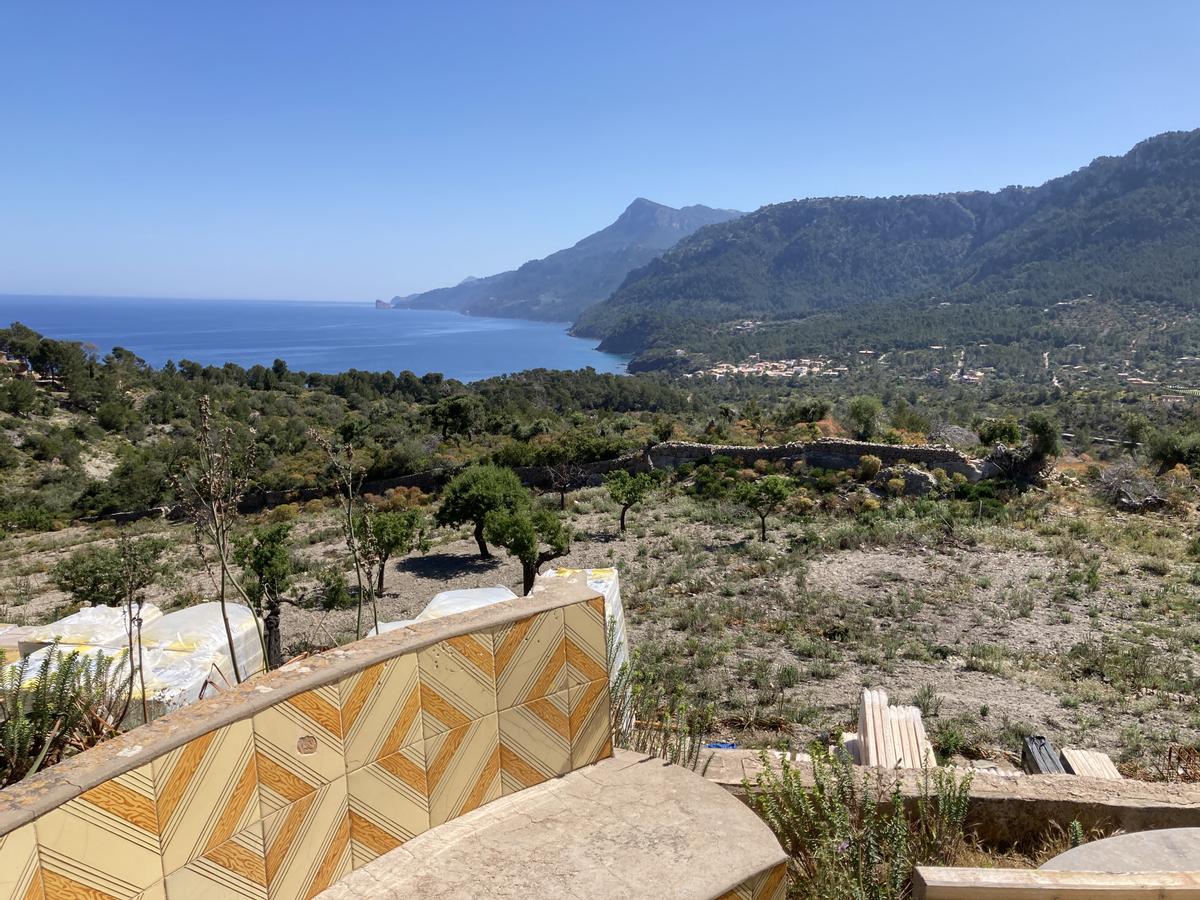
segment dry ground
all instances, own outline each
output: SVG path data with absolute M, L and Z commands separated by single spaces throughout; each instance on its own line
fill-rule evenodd
M 757 541 L 754 523 L 724 508 L 673 495 L 631 512 L 629 533 L 616 534 L 616 510 L 598 489 L 574 494 L 570 513 L 577 538 L 563 566 L 619 566 L 632 637 L 644 663 L 696 703 L 713 704 L 719 737 L 754 745 L 802 745 L 820 732 L 851 728 L 862 686 L 883 686 L 895 702 L 919 702 L 938 747 L 947 754 L 1009 758 L 1025 733 L 1044 733 L 1056 742 L 1104 749 L 1116 758 L 1152 767 L 1169 741 L 1198 742 L 1200 717 L 1195 698 L 1200 642 L 1198 568 L 1189 551 L 1190 515 L 1120 516 L 1100 507 L 1079 489 L 1056 488 L 1051 494 L 1028 498 L 1006 523 L 981 522 L 948 528 L 914 519 L 870 527 L 836 516 L 774 519 L 769 542 Z M 382 621 L 412 617 L 440 590 L 501 584 L 520 590 L 520 566 L 502 550 L 482 561 L 465 533 L 440 532 L 431 551 L 393 564 L 379 611 Z M 53 589 L 47 573 L 58 559 L 94 541 L 112 541 L 111 529 L 75 527 L 51 534 L 9 538 L 0 543 L 0 621 L 41 622 L 70 610 L 69 597 Z M 297 652 L 353 639 L 355 611 L 321 609 L 314 575 L 319 567 L 346 562 L 334 511 L 307 511 L 295 522 L 296 558 L 304 570 L 283 617 L 286 647 Z M 171 574 L 149 597 L 165 606 L 201 601 L 212 593 L 186 526 L 149 522 L 138 529 L 171 537 Z

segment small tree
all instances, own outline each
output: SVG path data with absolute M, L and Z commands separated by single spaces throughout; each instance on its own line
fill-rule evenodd
M 769 475 L 739 486 L 736 496 L 738 503 L 756 514 L 760 520 L 760 540 L 767 541 L 766 521 L 769 515 L 786 502 L 793 489 L 792 482 L 785 477 L 777 475 Z
M 522 562 L 524 594 L 528 594 L 542 565 L 567 553 L 570 548 L 570 528 L 555 511 L 544 509 L 534 509 L 527 505 L 516 509 L 497 509 L 488 515 L 485 530 L 488 540 L 505 548 Z M 544 543 L 547 549 L 540 549 Z
M 485 538 L 485 522 L 490 514 L 502 511 L 514 512 L 530 504 L 529 494 L 511 469 L 490 465 L 471 466 L 455 477 L 447 486 L 443 493 L 442 503 L 436 514 L 435 520 L 439 525 L 456 527 L 469 523 L 473 525 L 473 533 L 482 559 L 491 557 Z
M 440 430 L 443 439 L 465 437 L 469 439 L 479 426 L 483 416 L 483 411 L 478 399 L 470 395 L 464 394 L 441 399 L 435 405 L 431 413 L 432 424 Z
M 605 482 L 609 494 L 613 501 L 620 505 L 619 527 L 622 534 L 626 531 L 626 514 L 631 507 L 640 503 L 647 498 L 657 485 L 658 481 L 651 473 L 643 472 L 632 474 L 622 468 L 612 472 L 606 477 Z
M 585 483 L 587 473 L 584 467 L 574 463 L 562 462 L 547 466 L 548 479 L 552 490 L 559 495 L 559 509 L 566 511 L 566 497 L 568 493 Z
M 132 539 L 122 534 L 114 547 L 90 548 L 79 551 L 58 563 L 52 571 L 52 579 L 57 586 L 71 595 L 77 602 L 95 605 L 124 606 L 129 656 L 129 676 L 128 695 L 132 694 L 135 670 L 141 680 L 143 721 L 148 721 L 148 709 L 142 660 L 141 632 L 145 590 L 156 581 L 162 570 L 160 559 L 167 545 L 164 540 L 152 538 Z
M 988 447 L 994 446 L 998 443 L 1014 446 L 1020 442 L 1020 430 L 1017 421 L 1010 417 L 982 419 L 976 423 L 975 430 L 981 442 Z
M 269 669 L 278 668 L 283 662 L 280 617 L 282 600 L 291 583 L 294 571 L 289 546 L 291 524 L 282 523 L 254 529 L 235 540 L 235 562 L 252 576 L 245 585 L 256 614 L 264 618 L 265 665 Z
M 345 542 L 353 564 L 357 590 L 356 640 L 363 637 L 363 605 L 369 606 L 376 632 L 379 624 L 374 579 L 370 571 L 371 561 L 379 556 L 369 529 L 363 526 L 363 516 L 357 513 L 359 502 L 358 493 L 365 475 L 363 468 L 356 462 L 354 448 L 350 443 L 336 444 L 314 430 L 309 430 L 309 437 L 325 451 L 329 461 L 329 469 L 342 497 L 341 522 Z
M 876 397 L 865 395 L 853 397 L 849 402 L 847 408 L 847 419 L 856 438 L 864 441 L 869 440 L 878 432 L 883 409 L 881 401 Z
M 172 476 L 173 487 L 194 527 L 196 547 L 210 577 L 216 585 L 235 680 L 240 683 L 242 679 L 234 638 L 227 611 L 227 589 L 231 584 L 249 608 L 252 603 L 234 568 L 232 535 L 239 513 L 239 505 L 252 481 L 255 457 L 253 442 L 243 449 L 239 448 L 232 429 L 228 427 L 218 428 L 213 421 L 209 397 L 201 396 L 198 406 L 199 421 L 195 444 L 195 458 Z M 211 541 L 218 571 L 214 573 L 205 545 Z M 256 616 L 255 623 L 266 656 L 265 637 Z
M 1026 426 L 1029 433 L 1029 444 L 1035 454 L 1042 457 L 1057 457 L 1061 451 L 1061 437 L 1059 424 L 1044 412 L 1034 412 L 1027 419 Z
M 374 552 L 371 564 L 377 583 L 377 594 L 382 596 L 385 586 L 385 578 L 388 560 L 396 556 L 403 556 L 418 549 L 425 550 L 429 545 L 426 530 L 426 518 L 419 509 L 402 510 L 364 513 L 360 533 L 369 535 Z
M 763 444 L 769 425 L 769 420 L 761 404 L 756 399 L 752 398 L 743 406 L 743 415 L 748 423 L 755 432 L 758 442 Z

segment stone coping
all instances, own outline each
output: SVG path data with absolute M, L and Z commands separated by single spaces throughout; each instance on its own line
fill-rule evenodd
M 1087 829 L 1094 827 L 1119 828 L 1129 832 L 1172 827 L 1200 827 L 1200 785 L 1161 783 L 1124 779 L 1118 780 L 1070 775 L 1050 775 L 1006 777 L 976 770 L 956 769 L 959 774 L 971 773 L 969 818 L 984 839 L 1016 843 L 1041 833 L 1052 820 L 1064 827 L 1075 818 Z M 737 795 L 744 795 L 743 778 L 753 783 L 763 766 L 760 750 L 702 750 L 695 771 Z M 855 766 L 861 776 L 873 771 L 897 780 L 905 798 L 919 795 L 923 774 L 920 770 L 887 771 Z M 792 764 L 806 781 L 811 783 L 809 763 L 803 759 Z
M 638 753 L 616 750 L 612 758 L 520 791 L 417 836 L 343 878 L 319 895 L 319 900 L 408 900 L 469 900 L 480 897 L 594 898 L 606 900 L 652 897 L 662 900 L 712 900 L 747 885 L 767 872 L 775 876 L 774 889 L 743 893 L 748 897 L 781 897 L 786 855 L 763 820 L 726 792 L 683 768 Z
M 305 691 L 328 686 L 377 663 L 424 649 L 447 639 L 509 624 L 533 615 L 602 596 L 587 586 L 583 574 L 568 578 L 547 580 L 536 585 L 530 595 L 441 618 L 417 623 L 292 662 L 283 667 L 133 729 L 0 791 L 0 837 L 104 782 L 131 771 L 218 728 L 247 719 L 261 711 Z

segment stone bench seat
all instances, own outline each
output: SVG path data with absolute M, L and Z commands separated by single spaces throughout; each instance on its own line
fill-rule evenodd
M 410 900 L 461 900 L 480 898 L 593 898 L 611 900 L 654 897 L 663 900 L 709 900 L 726 897 L 754 900 L 782 900 L 786 892 L 786 857 L 772 833 L 750 809 L 716 785 L 691 772 L 655 758 L 618 750 L 612 758 L 515 793 L 418 835 L 348 875 L 319 895 L 320 900 Z

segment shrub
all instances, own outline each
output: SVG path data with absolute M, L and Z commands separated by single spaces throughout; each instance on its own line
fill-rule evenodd
M 860 457 L 859 463 L 858 474 L 859 479 L 863 481 L 869 481 L 874 479 L 878 474 L 882 466 L 882 460 L 877 456 L 868 454 Z
M 952 771 L 938 769 L 924 774 L 911 816 L 907 814 L 898 786 L 880 773 L 858 776 L 848 760 L 832 756 L 825 747 L 812 748 L 812 787 L 806 786 L 800 770 L 783 760 L 778 772 L 767 758 L 755 782 L 743 782 L 750 804 L 774 832 L 791 859 L 792 879 L 790 898 L 876 898 L 888 900 L 910 896 L 913 869 L 919 865 L 947 865 L 955 863 L 968 848 L 965 826 L 969 798 L 970 774 L 959 778 Z

